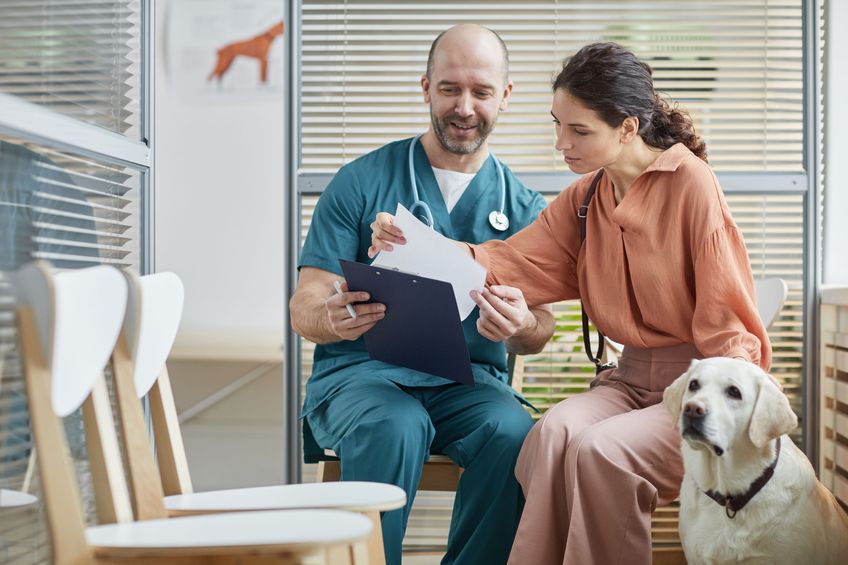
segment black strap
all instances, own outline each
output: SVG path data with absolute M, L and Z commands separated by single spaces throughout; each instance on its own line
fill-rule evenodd
M 604 370 L 615 367 L 615 363 L 607 363 L 605 364 L 601 362 L 605 346 L 605 337 L 598 328 L 598 350 L 596 355 L 593 355 L 589 335 L 589 320 L 581 299 L 581 308 L 582 324 L 584 348 L 588 358 L 595 366 L 597 374 Z M 586 225 L 589 207 L 597 187 L 603 175 L 603 168 L 595 176 L 590 185 L 583 203 L 578 209 L 577 213 L 580 231 L 580 243 L 583 244 L 586 236 Z M 588 262 L 588 256 L 583 260 Z
M 781 441 L 779 436 L 776 442 L 776 453 L 773 461 L 749 487 L 747 491 L 738 495 L 726 495 L 709 490 L 703 492 L 720 505 L 725 507 L 728 518 L 734 518 L 737 512 L 745 506 L 769 481 L 772 477 L 778 462 L 781 448 Z

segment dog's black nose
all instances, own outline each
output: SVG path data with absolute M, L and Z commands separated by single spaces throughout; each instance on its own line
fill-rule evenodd
M 699 402 L 691 401 L 684 404 L 684 415 L 691 420 L 697 420 L 702 419 L 707 415 L 707 410 L 705 406 Z

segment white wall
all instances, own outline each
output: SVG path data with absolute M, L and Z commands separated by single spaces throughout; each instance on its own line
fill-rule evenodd
M 848 2 L 841 0 L 828 0 L 826 4 L 826 51 L 824 75 L 825 117 L 825 169 L 824 221 L 823 238 L 824 242 L 823 259 L 823 284 L 848 284 L 848 261 L 845 257 L 845 246 L 848 241 L 848 167 L 848 107 L 845 103 L 848 90 L 848 36 L 845 32 L 848 27 Z
M 282 57 L 285 38 L 276 38 L 270 72 L 276 87 L 258 87 L 258 63 L 253 59 L 237 59 L 220 87 L 204 81 L 214 62 L 214 51 L 196 50 L 198 29 L 218 33 L 214 41 L 222 43 L 244 39 L 260 29 L 250 21 L 235 22 L 245 30 L 227 30 L 214 23 L 229 15 L 227 1 L 161 0 L 157 4 L 157 53 L 155 113 L 155 270 L 173 270 L 181 276 L 186 286 L 186 305 L 176 352 L 200 356 L 210 355 L 279 358 L 283 336 L 285 191 L 284 100 Z M 233 14 L 233 19 L 249 20 L 243 12 Z M 197 17 L 190 27 L 186 25 L 186 15 Z M 283 2 L 278 2 L 279 12 L 283 14 Z M 250 3 L 231 3 L 233 8 Z
M 155 270 L 178 272 L 186 287 L 185 311 L 179 335 L 169 365 L 179 412 L 206 406 L 181 426 L 194 485 L 199 490 L 281 483 L 283 476 L 283 388 L 281 367 L 283 334 L 285 199 L 285 155 L 283 37 L 274 40 L 269 85 L 259 85 L 257 61 L 237 58 L 220 86 L 205 81 L 215 62 L 215 47 L 254 36 L 286 12 L 283 0 L 159 0 L 156 5 L 155 180 Z M 257 379 L 244 379 L 261 367 L 267 367 Z

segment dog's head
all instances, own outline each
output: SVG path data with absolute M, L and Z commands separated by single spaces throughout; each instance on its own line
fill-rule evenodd
M 672 415 L 674 424 L 679 427 L 682 436 L 693 449 L 710 449 L 719 457 L 742 441 L 761 449 L 769 441 L 793 430 L 797 425 L 797 418 L 792 410 L 786 397 L 763 370 L 753 364 L 742 360 L 725 358 L 711 358 L 702 360 L 693 360 L 688 370 L 671 384 L 664 392 L 663 403 Z

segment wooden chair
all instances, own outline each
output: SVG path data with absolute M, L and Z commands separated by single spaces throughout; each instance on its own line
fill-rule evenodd
M 38 462 L 49 531 L 53 547 L 54 565 L 117 564 L 132 558 L 144 563 L 188 564 L 341 563 L 367 563 L 365 541 L 371 530 L 371 522 L 361 515 L 340 511 L 292 511 L 256 512 L 132 522 L 125 486 L 107 390 L 102 372 L 119 332 L 126 302 L 126 284 L 117 269 L 104 266 L 52 274 L 46 262 L 29 264 L 18 272 L 17 287 L 19 297 L 18 324 L 33 438 L 39 453 Z M 76 480 L 60 418 L 76 410 L 83 402 L 87 445 L 99 511 L 117 523 L 86 528 Z
M 174 400 L 165 363 L 177 332 L 183 305 L 183 284 L 174 273 L 162 273 L 140 277 L 133 272 L 125 271 L 129 292 L 123 332 L 113 355 L 114 383 L 122 426 L 125 430 L 124 455 L 130 466 L 131 491 L 135 497 L 138 516 L 157 516 L 164 510 L 160 490 L 164 495 L 164 509 L 170 516 L 177 516 L 258 510 L 327 509 L 347 510 L 363 514 L 372 522 L 373 528 L 368 544 L 369 562 L 373 565 L 385 564 L 379 513 L 400 508 L 406 504 L 406 492 L 393 485 L 369 482 L 285 485 L 193 493 Z M 159 471 L 155 482 L 149 475 L 154 472 L 148 467 L 150 448 L 144 428 L 139 397 L 149 397 Z

